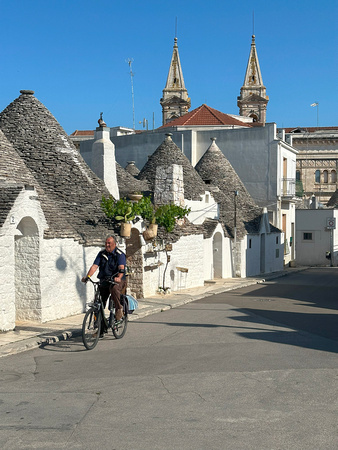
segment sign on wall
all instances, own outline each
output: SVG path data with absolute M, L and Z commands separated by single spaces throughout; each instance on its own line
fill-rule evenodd
M 336 229 L 336 218 L 335 218 L 329 217 L 331 218 L 327 218 L 327 229 Z

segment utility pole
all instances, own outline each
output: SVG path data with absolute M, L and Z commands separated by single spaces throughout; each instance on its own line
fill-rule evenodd
M 133 80 L 134 74 L 132 71 L 132 65 L 133 59 L 131 59 L 129 58 L 126 62 L 128 63 L 130 71 L 131 83 L 132 99 L 133 117 L 133 128 L 135 131 L 135 114 L 134 101 L 134 97 Z
M 237 229 L 237 202 L 238 190 L 235 190 L 234 193 L 234 255 L 233 259 L 234 263 L 234 275 L 236 278 L 237 274 Z

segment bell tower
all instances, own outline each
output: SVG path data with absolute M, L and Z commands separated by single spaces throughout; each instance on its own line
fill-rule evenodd
M 163 91 L 163 96 L 160 101 L 162 108 L 162 123 L 163 125 L 174 119 L 187 113 L 191 105 L 191 102 L 186 88 L 185 87 L 184 80 L 179 55 L 177 43 L 177 39 L 175 36 L 174 43 L 173 52 L 168 75 L 166 85 Z
M 240 110 L 239 112 L 241 116 L 252 117 L 254 122 L 265 125 L 266 119 L 266 109 L 269 98 L 266 94 L 266 87 L 264 86 L 261 73 L 256 48 L 255 39 L 255 35 L 252 35 L 252 40 L 250 53 L 248 62 L 243 86 L 241 87 L 240 94 L 237 99 L 237 105 Z

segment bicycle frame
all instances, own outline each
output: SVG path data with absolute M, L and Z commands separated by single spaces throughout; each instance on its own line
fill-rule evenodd
M 107 330 L 110 326 L 111 328 L 111 323 L 113 316 L 113 310 L 111 307 L 110 312 L 109 320 L 108 321 L 104 312 L 104 307 L 101 295 L 99 288 L 100 282 L 96 282 L 92 281 L 89 277 L 89 279 L 94 286 L 94 290 L 95 292 L 94 297 L 94 301 L 87 304 L 89 308 L 90 307 L 94 308 L 97 312 L 97 314 L 100 310 L 102 312 L 101 316 L 105 327 Z M 110 301 L 110 297 L 109 295 L 108 301 Z

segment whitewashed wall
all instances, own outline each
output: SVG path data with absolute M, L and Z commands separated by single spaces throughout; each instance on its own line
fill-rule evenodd
M 172 251 L 167 252 L 170 257 L 170 261 L 168 264 L 165 277 L 165 287 L 169 287 L 173 291 L 204 285 L 204 256 L 203 235 L 182 236 L 179 241 L 173 244 Z M 147 297 L 155 294 L 160 286 L 163 287 L 163 275 L 167 262 L 167 256 L 164 250 L 156 252 L 156 256 L 149 253 L 144 254 L 144 296 Z M 180 272 L 177 267 L 188 269 L 188 272 Z M 163 263 L 157 267 L 157 263 Z
M 204 239 L 204 280 L 212 280 L 217 274 L 215 274 L 215 252 L 219 253 L 216 256 L 221 259 L 221 274 L 220 278 L 232 278 L 232 259 L 231 240 L 224 236 L 223 230 L 220 224 L 218 224 L 214 231 L 213 235 L 210 238 Z M 218 232 L 221 236 L 221 244 L 220 247 L 218 241 L 215 245 L 215 236 Z
M 58 319 L 80 313 L 84 311 L 86 302 L 92 301 L 94 290 L 91 283 L 83 284 L 81 279 L 87 272 L 101 248 L 97 247 L 84 247 L 72 239 L 51 239 L 42 241 L 40 261 L 41 273 L 42 322 Z
M 16 272 L 15 247 L 15 236 L 19 241 L 22 234 L 17 228 L 23 219 L 28 218 L 35 224 L 38 235 L 36 238 L 40 240 L 47 225 L 35 190 L 27 190 L 23 189 L 19 194 L 11 210 L 0 231 L 0 265 L 4 270 L 4 276 L 0 286 L 1 309 L 0 320 L 0 330 L 3 331 L 14 329 L 16 316 L 16 294 L 15 290 Z M 26 276 L 26 280 L 21 277 L 21 282 L 29 286 L 31 273 L 21 275 Z M 41 306 L 37 304 L 37 318 L 40 314 Z M 36 279 L 31 283 L 40 283 Z M 36 288 L 39 289 L 39 284 Z
M 189 221 L 195 224 L 202 224 L 206 218 L 217 219 L 219 216 L 219 207 L 215 200 L 210 192 L 206 191 L 204 195 L 201 195 L 201 201 L 194 201 L 185 199 L 185 205 L 192 209 L 188 216 Z
M 296 263 L 302 265 L 316 265 L 323 266 L 330 265 L 331 261 L 326 258 L 326 251 L 333 251 L 332 265 L 337 266 L 338 264 L 338 210 L 326 209 L 328 210 L 296 210 L 297 222 L 296 240 L 297 252 Z M 336 229 L 332 231 L 332 242 L 331 239 L 331 230 L 327 229 L 327 218 L 336 218 Z M 304 233 L 312 233 L 312 240 L 304 240 Z

